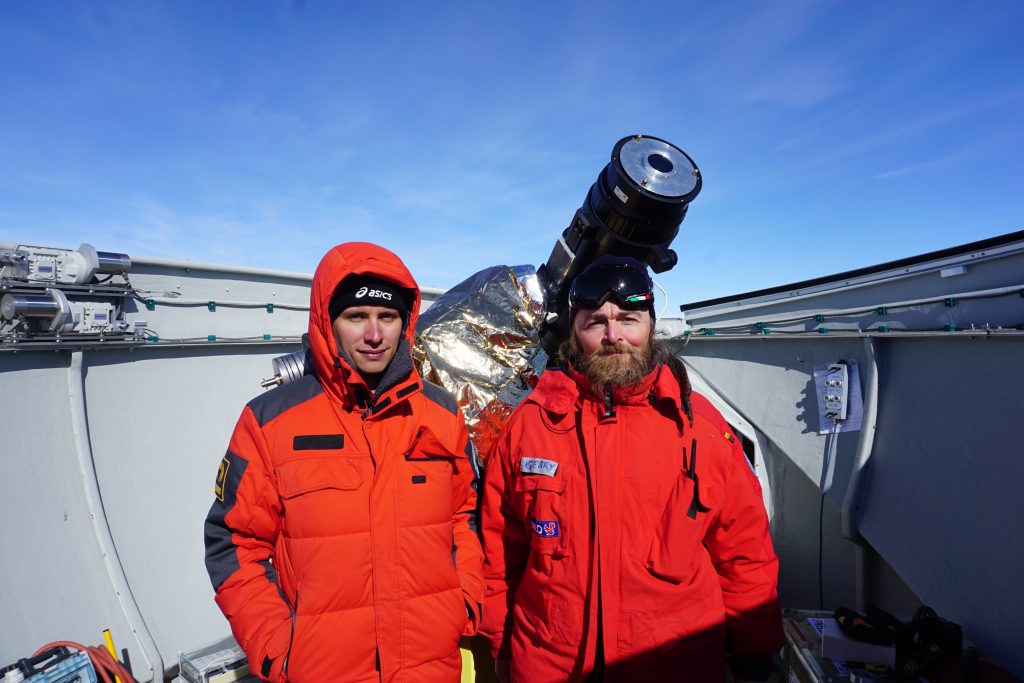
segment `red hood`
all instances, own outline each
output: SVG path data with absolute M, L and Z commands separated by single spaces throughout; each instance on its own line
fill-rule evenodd
M 334 247 L 324 255 L 314 274 L 310 298 L 309 339 L 316 374 L 325 390 L 349 406 L 352 401 L 352 386 L 356 384 L 365 386 L 363 379 L 339 354 L 328 311 L 330 300 L 338 284 L 349 275 L 372 275 L 392 282 L 410 291 L 412 304 L 404 333 L 407 343 L 400 346 L 392 363 L 398 359 L 398 354 L 409 354 L 412 347 L 421 299 L 419 288 L 411 274 L 399 258 L 387 249 L 374 244 L 362 242 L 349 242 Z

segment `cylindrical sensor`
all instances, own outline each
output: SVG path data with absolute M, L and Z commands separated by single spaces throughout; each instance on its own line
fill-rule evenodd
M 0 313 L 5 319 L 12 320 L 17 316 L 34 317 L 53 317 L 61 308 L 52 296 L 47 296 L 12 294 L 5 294 L 0 305 Z
M 126 273 L 130 271 L 131 267 L 131 261 L 129 255 L 118 253 L 96 251 L 98 264 L 97 267 L 97 272 L 106 273 Z

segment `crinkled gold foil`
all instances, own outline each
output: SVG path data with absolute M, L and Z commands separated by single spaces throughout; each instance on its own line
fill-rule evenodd
M 547 355 L 540 347 L 538 334 L 543 302 L 534 266 L 496 266 L 480 271 L 447 291 L 419 316 L 414 357 L 424 378 L 443 387 L 454 394 L 463 411 L 472 440 L 483 462 L 509 414 L 534 387 L 547 362 Z

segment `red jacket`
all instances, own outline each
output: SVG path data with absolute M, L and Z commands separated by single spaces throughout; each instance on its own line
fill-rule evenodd
M 735 655 L 767 655 L 784 644 L 777 600 L 777 559 L 772 549 L 760 489 L 726 423 L 705 399 L 694 394 L 694 422 L 692 427 L 680 409 L 679 386 L 671 372 L 662 366 L 630 391 L 615 390 L 610 405 L 588 392 L 585 378 L 555 369 L 544 373 L 537 387 L 515 411 L 487 461 L 482 507 L 486 593 L 482 631 L 491 641 L 493 654 L 512 659 L 512 680 L 533 683 L 580 680 L 593 669 L 600 635 L 607 681 L 722 681 L 727 650 Z
M 215 500 L 206 522 L 206 561 L 219 605 L 249 659 L 251 670 L 267 680 L 318 683 L 329 681 L 458 681 L 461 669 L 458 638 L 475 631 L 482 600 L 481 552 L 472 515 L 475 508 L 475 463 L 463 418 L 452 396 L 417 376 L 409 354 L 420 300 L 418 287 L 400 260 L 385 249 L 370 244 L 350 243 L 333 248 L 321 261 L 312 284 L 309 335 L 315 374 L 267 392 L 249 403 L 242 412 L 218 474 Z M 327 305 L 338 283 L 349 274 L 375 274 L 415 293 L 410 318 L 401 344 L 373 396 L 358 373 L 342 357 L 332 332 Z

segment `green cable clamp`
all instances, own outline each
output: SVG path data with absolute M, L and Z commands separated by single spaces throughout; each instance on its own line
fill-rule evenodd
M 762 335 L 768 335 L 772 332 L 771 331 L 770 329 L 766 327 L 762 327 L 761 331 Z
M 207 341 L 210 342 L 216 342 L 217 340 L 217 336 L 212 334 L 211 334 L 207 336 Z
M 825 320 L 825 316 L 822 314 L 816 314 L 814 318 L 816 323 L 823 323 Z
M 267 313 L 273 313 L 274 311 L 274 305 L 273 303 L 270 303 L 266 304 L 266 309 Z
M 765 329 L 765 325 L 766 326 L 764 322 L 756 322 L 755 324 L 755 328 L 759 330 L 761 330 Z
M 944 299 L 944 305 L 947 307 L 955 307 L 958 302 L 956 298 L 951 297 Z
M 876 308 L 876 313 L 879 315 L 886 315 L 888 314 L 888 310 L 886 306 L 880 306 Z
M 879 332 L 886 333 L 890 331 L 890 327 L 887 325 L 882 325 L 877 328 L 878 333 Z
M 208 301 L 207 306 L 209 311 L 215 311 L 217 307 L 217 305 L 216 301 L 210 300 L 212 301 Z
M 948 324 L 944 326 L 944 330 L 949 332 L 953 332 L 957 331 L 957 325 L 953 324 Z
M 829 328 L 825 327 L 821 327 L 817 330 L 819 334 L 828 334 L 829 332 Z
M 144 303 L 146 308 L 151 311 L 155 310 L 156 306 L 155 300 L 151 298 L 147 298 Z
M 147 340 L 150 342 L 155 343 L 159 342 L 159 336 L 155 334 L 147 336 Z
M 272 335 L 268 333 L 264 333 L 266 334 L 263 334 L 263 340 L 265 341 L 269 341 L 272 339 Z

